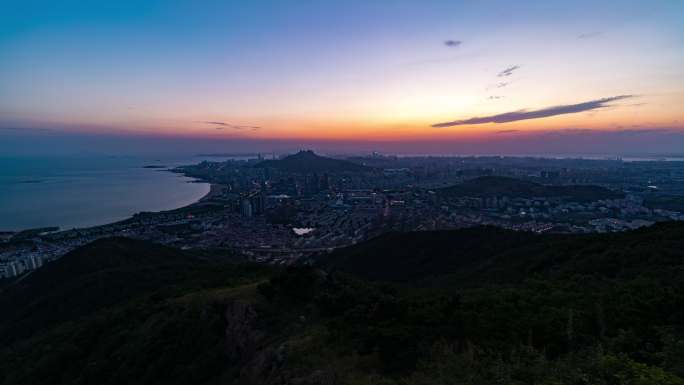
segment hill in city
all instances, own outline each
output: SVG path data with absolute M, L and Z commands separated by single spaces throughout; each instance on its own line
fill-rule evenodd
M 460 184 L 437 190 L 442 196 L 501 197 L 506 196 L 510 198 L 562 198 L 579 202 L 586 202 L 607 199 L 614 199 L 623 198 L 625 194 L 595 185 L 545 185 L 530 181 L 500 176 L 485 176 L 468 180 Z
M 644 206 L 653 209 L 661 209 L 675 211 L 684 212 L 684 196 L 678 195 L 650 195 L 645 198 L 644 202 Z
M 265 160 L 255 165 L 255 167 L 264 168 L 271 168 L 289 172 L 305 173 L 344 172 L 365 172 L 372 171 L 372 168 L 355 163 L 343 160 L 320 156 L 309 150 L 305 150 L 285 157 L 277 160 Z
M 236 263 L 202 254 L 121 238 L 103 239 L 83 247 L 6 287 L 0 294 L 3 311 L 0 315 L 0 384 L 218 384 L 446 384 L 684 384 L 684 223 L 670 222 L 619 234 L 558 235 L 517 232 L 488 227 L 432 232 L 392 233 L 320 256 L 298 266 L 281 267 Z

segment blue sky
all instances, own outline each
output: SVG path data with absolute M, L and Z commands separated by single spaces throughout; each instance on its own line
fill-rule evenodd
M 336 142 L 427 142 L 431 140 L 486 143 L 489 149 L 506 131 L 508 141 L 527 143 L 530 151 L 544 151 L 543 144 L 529 139 L 553 131 L 576 129 L 605 133 L 647 129 L 669 138 L 648 151 L 670 151 L 672 132 L 678 133 L 684 120 L 680 109 L 684 88 L 684 1 L 659 1 L 295 1 L 29 1 L 3 2 L 0 17 L 0 136 L 15 144 L 49 135 L 65 136 L 62 147 L 70 150 L 68 137 L 90 137 L 162 138 L 166 141 L 243 143 L 285 141 Z M 566 114 L 523 114 L 534 119 L 490 123 L 491 117 L 522 111 L 574 111 Z M 436 127 L 443 122 L 489 122 Z M 615 102 L 599 105 L 595 102 L 609 98 Z

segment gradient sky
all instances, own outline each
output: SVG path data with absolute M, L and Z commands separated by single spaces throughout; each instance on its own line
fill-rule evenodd
M 373 149 L 404 152 L 541 153 L 549 152 L 660 153 L 684 152 L 684 0 L 528 1 L 226 1 L 3 1 L 0 16 L 0 153 L 89 148 L 113 152 L 135 147 L 142 151 L 157 146 L 173 149 L 189 143 L 194 149 L 259 150 L 307 146 L 348 151 Z

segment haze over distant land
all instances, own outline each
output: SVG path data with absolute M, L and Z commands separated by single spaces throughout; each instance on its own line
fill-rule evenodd
M 307 147 L 330 153 L 378 151 L 421 154 L 672 154 L 684 149 L 684 23 L 684 2 L 620 0 L 539 3 L 531 0 L 514 2 L 498 0 L 481 4 L 467 1 L 379 2 L 217 2 L 198 6 L 177 0 L 141 5 L 135 1 L 73 3 L 65 4 L 38 0 L 5 5 L 0 18 L 0 155 L 109 153 L 113 154 L 225 152 L 229 151 L 290 152 Z
M 426 139 L 410 141 L 375 140 L 371 141 L 337 140 L 278 140 L 227 138 L 223 139 L 181 138 L 164 138 L 133 136 L 60 134 L 35 136 L 3 136 L 0 142 L 0 153 L 4 156 L 69 155 L 141 155 L 154 156 L 240 153 L 248 152 L 268 154 L 282 154 L 293 153 L 303 148 L 310 148 L 327 154 L 362 154 L 377 151 L 392 154 L 478 155 L 487 154 L 515 155 L 602 156 L 684 156 L 684 133 L 678 131 L 636 132 L 589 132 L 568 130 L 557 132 L 549 132 L 539 135 L 513 132 L 496 135 L 491 138 L 475 138 L 434 140 Z

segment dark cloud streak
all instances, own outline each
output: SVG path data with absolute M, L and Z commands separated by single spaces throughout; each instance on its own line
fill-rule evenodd
M 225 122 L 219 121 L 196 121 L 196 123 L 201 123 L 211 125 L 215 125 L 217 130 L 221 130 L 227 128 L 238 130 L 257 130 L 262 127 L 257 126 L 241 125 L 237 125 Z
M 498 73 L 497 77 L 507 77 L 512 75 L 514 71 L 520 68 L 520 66 L 519 65 L 516 65 L 509 67 Z
M 18 127 L 8 126 L 6 127 L 0 127 L 0 131 L 15 132 L 53 132 L 54 130 L 46 128 L 23 127 Z
M 434 124 L 432 127 L 448 127 L 460 125 L 472 125 L 490 123 L 505 123 L 523 120 L 535 119 L 594 110 L 606 107 L 606 104 L 612 102 L 634 97 L 634 95 L 621 95 L 619 96 L 609 97 L 576 104 L 555 106 L 542 109 L 529 111 L 527 110 L 522 110 L 482 117 L 476 117 L 468 119 Z

